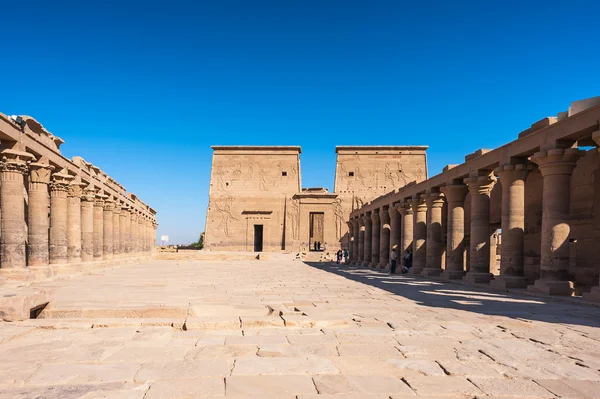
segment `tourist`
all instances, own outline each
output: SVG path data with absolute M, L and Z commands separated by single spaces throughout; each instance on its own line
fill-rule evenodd
M 337 252 L 337 264 L 339 265 L 341 262 L 343 255 L 342 249 L 339 249 Z
M 344 263 L 347 264 L 348 262 L 348 260 L 349 254 L 347 249 L 344 249 L 343 253 L 344 259 Z
M 396 250 L 398 246 L 396 245 L 394 245 L 391 252 L 390 256 L 391 266 L 390 270 L 390 274 L 394 274 L 396 273 L 397 261 L 397 254 Z
M 317 251 L 317 241 L 315 241 L 313 247 L 314 245 L 314 251 Z
M 403 273 L 407 273 L 412 266 L 412 248 L 409 248 L 405 253 L 403 260 L 403 264 L 402 271 Z
M 321 251 L 321 243 L 319 240 L 317 243 L 317 250 L 320 251 Z

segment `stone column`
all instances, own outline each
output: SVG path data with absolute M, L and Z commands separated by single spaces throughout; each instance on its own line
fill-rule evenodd
M 27 236 L 25 219 L 24 176 L 28 171 L 27 163 L 35 159 L 33 155 L 17 149 L 6 149 L 1 152 L 2 158 L 0 165 L 0 201 L 1 205 L 0 212 L 1 222 L 0 233 L 0 268 L 15 274 L 26 273 L 26 240 Z
M 364 251 L 365 235 L 365 231 L 366 227 L 364 221 L 363 216 L 359 216 L 357 219 L 357 223 L 359 224 L 358 239 L 358 255 L 353 264 L 358 265 L 360 265 L 364 259 Z
M 427 228 L 426 223 L 427 207 L 422 196 L 418 195 L 412 198 L 410 202 L 414 215 L 413 238 L 413 264 L 411 270 L 410 269 L 411 274 L 420 274 L 426 265 L 426 250 Z
M 118 258 L 122 257 L 121 248 L 120 220 L 121 207 L 117 200 L 113 209 L 113 258 Z
M 525 217 L 525 181 L 531 167 L 526 163 L 519 164 L 508 164 L 494 170 L 499 177 L 502 189 L 502 202 L 501 223 L 502 235 L 501 254 L 500 275 L 491 284 L 498 288 L 526 288 L 527 282 L 524 276 L 524 239 Z
M 143 245 L 143 224 L 144 216 L 141 214 L 139 214 L 138 219 L 138 237 L 137 241 L 138 249 L 140 256 L 144 256 Z
M 104 201 L 103 212 L 103 259 L 108 260 L 113 258 L 113 221 L 114 217 L 113 214 L 114 206 L 114 202 L 109 198 Z
M 348 249 L 347 247 L 349 257 L 348 258 L 350 262 L 351 262 L 354 256 L 353 250 L 354 234 L 354 226 L 352 221 L 351 219 L 347 221 L 348 231 Z
M 49 210 L 50 204 L 48 187 L 50 180 L 50 175 L 54 167 L 41 160 L 29 165 L 30 169 L 28 197 L 28 235 L 27 258 L 28 266 L 44 266 L 49 264 L 49 238 L 48 236 L 50 223 L 49 220 Z
M 127 207 L 123 205 L 120 212 L 119 225 L 120 234 L 119 235 L 120 239 L 120 243 L 119 245 L 120 249 L 121 257 L 124 258 L 128 257 L 127 244 L 127 237 L 128 233 L 127 228 L 129 213 Z
M 67 223 L 68 227 L 67 234 L 67 258 L 69 263 L 80 263 L 82 259 L 82 215 L 81 198 L 84 184 L 78 181 L 76 182 L 71 182 L 69 186 L 67 204 Z
M 445 279 L 462 279 L 465 274 L 465 249 L 464 245 L 465 227 L 465 220 L 464 201 L 468 190 L 466 186 L 462 184 L 450 184 L 440 188 L 445 196 L 448 205 L 447 232 L 446 269 L 442 275 Z
M 136 211 L 132 209 L 131 212 L 130 236 L 131 254 L 132 257 L 136 257 L 139 256 L 137 244 L 138 221 L 138 216 Z
M 392 266 L 389 259 L 390 253 L 392 250 L 396 251 L 397 259 L 397 264 L 399 264 L 399 261 L 402 256 L 397 247 L 400 241 L 401 231 L 400 215 L 395 205 L 391 205 L 388 209 L 388 214 L 390 229 L 390 237 L 388 247 L 388 265 Z
M 388 265 L 390 257 L 390 224 L 389 207 L 385 206 L 380 209 L 379 213 L 380 217 L 380 235 L 379 256 L 379 260 L 378 269 L 385 269 Z
M 64 264 L 68 263 L 67 249 L 68 245 L 68 213 L 67 196 L 70 182 L 74 177 L 69 175 L 66 170 L 52 174 L 52 181 L 50 184 L 50 223 L 49 248 L 50 264 Z
M 488 171 L 481 170 L 464 180 L 468 187 L 471 197 L 470 247 L 470 266 L 469 271 L 463 279 L 472 283 L 488 283 L 494 277 L 490 272 L 490 193 L 496 181 L 495 176 Z
M 366 214 L 363 218 L 364 226 L 365 224 L 364 245 L 364 251 L 363 266 L 369 266 L 371 259 L 372 255 L 371 251 L 372 245 L 372 223 L 370 214 Z
M 426 219 L 427 223 L 426 260 L 426 265 L 421 274 L 424 276 L 440 276 L 442 272 L 443 238 L 442 217 L 442 209 L 444 202 L 444 196 L 438 192 L 432 192 L 425 195 L 425 199 L 427 210 L 427 215 Z
M 104 201 L 107 197 L 100 194 L 96 194 L 94 204 L 93 236 L 93 253 L 95 262 L 103 259 L 103 245 L 104 229 L 103 225 Z
M 359 252 L 360 232 L 359 219 L 357 218 L 352 219 L 354 235 L 353 248 L 353 255 L 351 264 L 355 264 L 356 262 L 359 258 Z
M 94 260 L 94 211 L 95 189 L 91 185 L 84 189 L 81 199 L 81 260 L 84 262 L 90 262 Z
M 377 268 L 379 263 L 380 245 L 380 224 L 379 209 L 375 209 L 372 213 L 371 218 L 372 223 L 371 234 L 371 259 L 369 267 L 373 268 Z
M 535 281 L 534 285 L 529 287 L 530 289 L 552 295 L 571 295 L 573 291 L 573 283 L 569 281 L 570 277 L 568 272 L 569 260 L 570 208 L 571 175 L 577 160 L 581 153 L 577 148 L 561 149 L 557 148 L 535 153 L 531 158 L 539 167 L 543 180 L 543 194 L 540 279 Z
M 414 223 L 414 216 L 412 208 L 408 202 L 401 205 L 397 206 L 397 210 L 402 217 L 401 224 L 401 228 L 400 245 L 398 255 L 398 266 L 400 266 L 404 253 L 413 247 Z

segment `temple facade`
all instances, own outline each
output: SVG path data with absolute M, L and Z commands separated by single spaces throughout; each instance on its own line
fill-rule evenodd
M 548 294 L 569 295 L 575 292 L 600 299 L 599 277 L 600 271 L 600 192 L 600 130 L 600 97 L 572 103 L 568 110 L 555 117 L 544 118 L 519 134 L 518 138 L 494 150 L 482 149 L 466 156 L 463 164 L 446 166 L 441 173 L 415 184 L 401 185 L 391 192 L 374 199 L 351 211 L 348 219 L 351 262 L 375 268 L 389 268 L 390 248 L 398 244 L 398 256 L 412 248 L 413 258 L 410 273 L 447 279 L 462 279 L 473 283 L 490 284 L 500 288 L 523 288 Z M 494 244 L 501 241 L 498 251 Z
M 322 250 L 335 250 L 348 247 L 350 242 L 346 221 L 353 210 L 398 186 L 416 182 L 426 179 L 426 146 L 376 146 L 360 147 L 340 146 L 336 147 L 337 158 L 333 193 L 324 188 L 302 188 L 300 162 L 301 148 L 296 146 L 214 146 L 205 239 L 205 249 L 210 250 L 243 251 L 312 251 L 319 242 Z
M 77 156 L 71 160 L 64 157 L 59 150 L 63 140 L 47 131 L 39 122 L 28 116 L 8 116 L 0 113 L 0 279 L 13 279 L 26 280 L 49 277 L 73 271 L 86 271 L 93 266 L 128 259 L 144 258 L 151 254 L 155 244 L 156 228 L 156 212 L 97 167 Z

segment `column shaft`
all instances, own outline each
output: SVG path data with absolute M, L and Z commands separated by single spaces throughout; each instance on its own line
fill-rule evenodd
M 372 223 L 370 214 L 369 215 L 364 216 L 364 220 L 365 229 L 364 238 L 364 251 L 363 266 L 369 266 L 371 259 L 372 255 L 371 251 L 372 245 Z
M 68 175 L 66 171 L 62 171 L 52 176 L 53 181 L 50 185 L 50 225 L 49 246 L 50 264 L 66 264 L 68 261 L 67 251 L 68 243 L 68 204 L 67 195 L 69 188 L 69 181 L 74 178 Z
M 450 184 L 440 188 L 446 198 L 448 210 L 447 225 L 446 269 L 442 276 L 447 279 L 462 279 L 465 274 L 465 249 L 464 245 L 465 227 L 465 220 L 464 201 L 468 191 L 467 187 L 461 184 Z
M 93 256 L 95 261 L 102 260 L 103 258 L 103 244 L 104 230 L 103 225 L 104 217 L 103 219 L 104 196 L 98 195 L 97 194 L 94 202 L 93 237 Z
M 120 220 L 120 207 L 118 202 L 113 209 L 113 258 L 121 258 L 121 251 Z
M 83 183 L 74 182 L 69 185 L 67 209 L 67 219 L 68 223 L 67 238 L 67 258 L 69 263 L 78 263 L 82 261 L 82 226 L 81 222 L 82 218 L 81 197 L 83 189 L 82 188 Z
M 369 266 L 376 269 L 379 263 L 380 247 L 380 220 L 378 210 L 374 210 L 371 218 L 372 222 L 371 235 L 371 260 Z
M 413 238 L 413 265 L 410 271 L 413 274 L 420 274 L 426 265 L 426 250 L 427 228 L 426 222 L 427 208 L 422 196 L 412 197 L 410 202 L 414 215 Z
M 353 263 L 359 265 L 361 264 L 364 258 L 364 254 L 365 232 L 365 227 L 363 219 L 360 215 L 358 218 L 359 227 L 358 236 L 358 248 L 357 257 Z
M 27 260 L 28 266 L 44 266 L 49 264 L 49 229 L 50 225 L 49 216 L 49 210 L 50 204 L 48 186 L 50 179 L 50 174 L 53 167 L 48 164 L 40 163 L 31 163 L 30 168 L 28 199 L 28 233 Z
M 390 255 L 390 224 L 389 207 L 382 207 L 380 210 L 380 232 L 379 259 L 379 263 L 378 267 L 381 269 L 385 269 L 389 263 Z
M 487 171 L 480 171 L 479 175 L 466 178 L 465 182 L 468 186 L 471 197 L 470 251 L 470 266 L 469 271 L 463 279 L 473 283 L 488 283 L 494 277 L 490 272 L 490 194 L 497 178 Z
M 83 262 L 90 262 L 94 260 L 94 207 L 95 191 L 92 186 L 83 190 L 83 194 L 81 198 L 81 258 Z
M 114 203 L 110 200 L 105 200 L 103 210 L 103 259 L 108 260 L 113 258 L 113 215 Z
M 388 247 L 388 258 L 391 254 L 392 250 L 396 252 L 396 260 L 398 265 L 402 255 L 398 247 L 400 240 L 401 234 L 401 230 L 400 215 L 395 205 L 389 206 L 388 212 L 390 223 L 390 237 Z M 388 259 L 389 264 L 391 264 Z
M 425 196 L 425 200 L 427 208 L 427 215 L 426 219 L 427 223 L 426 261 L 426 266 L 421 275 L 428 276 L 439 276 L 442 272 L 443 235 L 442 222 L 442 210 L 444 199 L 440 193 L 430 193 Z

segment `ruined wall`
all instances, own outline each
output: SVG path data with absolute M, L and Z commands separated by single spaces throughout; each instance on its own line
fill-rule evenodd
M 254 225 L 263 225 L 263 251 L 278 251 L 284 249 L 286 238 L 290 236 L 292 213 L 294 208 L 292 196 L 300 190 L 300 182 L 299 147 L 213 147 L 213 155 L 206 227 L 206 249 L 212 249 L 238 251 L 252 251 L 254 247 Z M 291 213 L 286 219 L 286 213 Z

